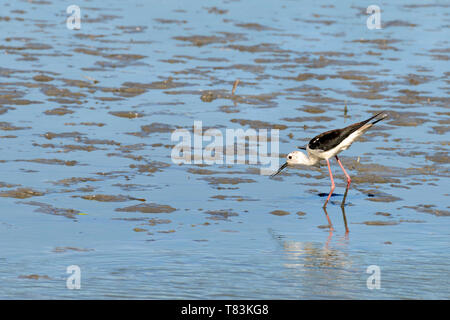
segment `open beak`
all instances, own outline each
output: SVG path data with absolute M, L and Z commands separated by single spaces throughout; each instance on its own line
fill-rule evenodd
M 274 177 L 275 176 L 279 173 L 285 168 L 289 165 L 288 164 L 287 162 L 285 163 L 279 168 L 277 172 L 271 175 L 270 177 Z

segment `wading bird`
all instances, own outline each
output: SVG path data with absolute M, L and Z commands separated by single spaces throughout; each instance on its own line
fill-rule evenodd
M 332 130 L 322 133 L 311 139 L 307 146 L 300 149 L 307 150 L 307 155 L 300 151 L 294 151 L 288 154 L 286 163 L 281 166 L 278 171 L 270 176 L 272 177 L 278 174 L 286 167 L 294 165 L 305 165 L 309 166 L 318 165 L 320 160 L 326 160 L 331 181 L 331 190 L 327 198 L 323 207 L 325 209 L 332 194 L 335 188 L 335 185 L 330 165 L 329 159 L 335 157 L 339 165 L 347 178 L 347 187 L 345 195 L 346 195 L 351 182 L 351 178 L 347 173 L 337 155 L 342 151 L 348 149 L 353 142 L 376 123 L 387 117 L 387 113 L 383 111 L 364 121 L 353 124 L 341 129 Z M 327 219 L 330 221 L 327 214 Z

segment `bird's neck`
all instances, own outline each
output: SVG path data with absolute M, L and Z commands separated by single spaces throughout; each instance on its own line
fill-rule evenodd
M 311 166 L 316 165 L 319 161 L 320 159 L 314 156 L 309 153 L 305 155 L 306 157 L 306 162 L 305 164 L 309 166 Z

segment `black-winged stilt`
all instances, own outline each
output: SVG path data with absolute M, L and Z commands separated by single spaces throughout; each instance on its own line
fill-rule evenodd
M 351 179 L 344 168 L 337 155 L 342 151 L 348 149 L 353 142 L 376 123 L 387 117 L 387 113 L 383 111 L 364 121 L 353 124 L 341 129 L 332 130 L 322 133 L 311 139 L 307 146 L 300 149 L 307 150 L 307 155 L 300 151 L 294 151 L 288 154 L 286 163 L 281 166 L 278 171 L 270 176 L 273 177 L 279 173 L 288 166 L 297 165 L 308 165 L 306 166 L 318 165 L 320 160 L 326 160 L 331 181 L 331 190 L 327 198 L 323 207 L 325 209 L 330 198 L 335 188 L 335 185 L 329 161 L 329 159 L 334 156 L 345 175 L 347 179 L 347 184 L 346 195 L 351 182 Z M 327 214 L 327 218 L 331 224 Z

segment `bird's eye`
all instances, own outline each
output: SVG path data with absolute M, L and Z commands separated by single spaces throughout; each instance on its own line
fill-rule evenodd
M 292 155 L 291 157 L 289 154 L 288 159 L 292 159 Z

